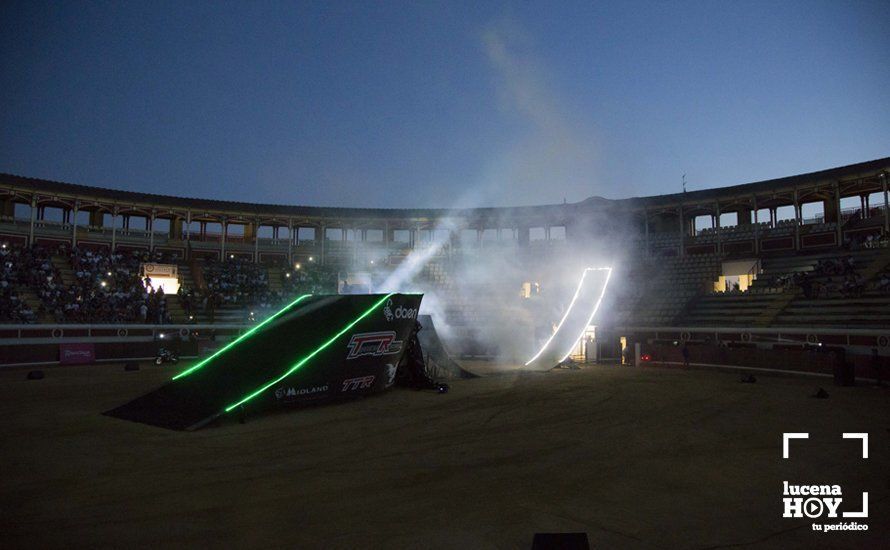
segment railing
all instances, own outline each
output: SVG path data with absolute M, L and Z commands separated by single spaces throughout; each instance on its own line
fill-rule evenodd
M 226 323 L 228 324 L 172 324 L 168 325 L 126 324 L 0 324 L 0 346 L 9 346 L 43 344 L 137 342 L 161 341 L 165 339 L 186 339 L 196 333 L 200 336 L 212 333 L 219 335 L 234 335 L 250 329 L 255 325 Z

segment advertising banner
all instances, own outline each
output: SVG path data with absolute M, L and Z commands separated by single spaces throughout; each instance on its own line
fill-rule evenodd
M 93 363 L 95 360 L 95 353 L 94 344 L 90 343 L 68 343 L 59 345 L 59 358 L 60 364 L 66 365 L 85 364 Z

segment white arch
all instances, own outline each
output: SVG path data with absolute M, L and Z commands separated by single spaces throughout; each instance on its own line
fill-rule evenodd
M 588 272 L 593 271 L 607 271 L 607 277 L 601 293 L 587 324 L 585 324 L 581 334 L 560 362 L 564 360 L 571 352 L 571 351 L 580 339 L 598 309 L 601 302 L 612 271 L 612 267 L 588 267 L 583 270 L 578 286 L 566 311 L 558 324 L 556 329 L 538 352 L 529 360 L 524 364 L 527 366 L 539 358 L 548 347 L 557 334 L 559 333 L 565 321 L 573 308 L 582 288 Z
M 582 328 L 581 332 L 570 347 L 568 349 L 565 355 L 560 359 L 560 363 L 568 357 L 583 337 L 584 334 L 594 317 L 601 304 L 612 273 L 612 267 L 608 267 L 606 268 L 598 268 L 598 270 L 606 270 L 607 272 L 605 281 L 599 297 L 587 321 Z

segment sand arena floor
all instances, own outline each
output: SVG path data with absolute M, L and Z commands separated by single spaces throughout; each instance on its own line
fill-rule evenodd
M 587 531 L 593 548 L 875 547 L 890 540 L 890 390 L 871 387 L 838 388 L 827 380 L 759 375 L 757 384 L 740 384 L 736 373 L 662 368 L 595 367 L 542 374 L 511 374 L 455 382 L 446 395 L 400 390 L 345 403 L 250 416 L 245 424 L 230 420 L 193 433 L 175 432 L 106 417 L 98 414 L 156 387 L 175 370 L 145 365 L 139 372 L 124 372 L 120 364 L 46 369 L 47 379 L 28 382 L 22 369 L 0 372 L 0 465 L 0 548 L 85 547 L 146 547 L 435 548 L 529 548 L 537 531 Z M 845 498 L 858 503 L 861 490 L 871 494 L 867 532 L 816 533 L 810 519 L 782 519 L 782 481 L 842 484 Z M 810 440 L 794 442 L 791 460 L 781 460 L 781 432 L 810 432 Z M 869 432 L 870 459 L 860 459 L 858 442 L 840 438 L 843 432 Z M 822 401 L 808 396 L 823 385 L 832 396 Z

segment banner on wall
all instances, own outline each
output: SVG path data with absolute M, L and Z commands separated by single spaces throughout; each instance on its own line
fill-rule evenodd
M 176 278 L 178 275 L 178 270 L 176 265 L 171 264 L 143 263 L 143 276 L 153 277 L 171 277 Z
M 67 343 L 59 345 L 59 362 L 64 365 L 87 364 L 95 362 L 95 351 L 94 344 L 90 343 Z

